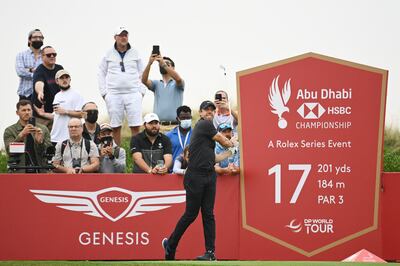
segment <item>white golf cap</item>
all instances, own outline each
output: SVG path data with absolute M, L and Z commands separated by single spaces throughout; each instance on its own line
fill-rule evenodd
M 120 26 L 116 28 L 114 32 L 114 36 L 117 35 L 121 34 L 123 31 L 126 31 L 128 34 L 129 32 L 127 28 L 123 26 Z
M 144 116 L 144 121 L 145 123 L 149 123 L 153 121 L 158 121 L 158 122 L 160 121 L 158 115 L 154 113 L 149 113 Z

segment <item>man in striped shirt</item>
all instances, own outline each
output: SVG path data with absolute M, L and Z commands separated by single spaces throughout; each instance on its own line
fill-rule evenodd
M 41 52 L 40 48 L 42 47 L 44 38 L 43 35 L 39 29 L 35 29 L 30 31 L 28 35 L 28 49 L 17 54 L 15 67 L 17 74 L 20 78 L 19 86 L 17 92 L 19 99 L 26 99 L 31 100 L 31 96 L 33 92 L 33 74 L 38 66 L 42 63 Z

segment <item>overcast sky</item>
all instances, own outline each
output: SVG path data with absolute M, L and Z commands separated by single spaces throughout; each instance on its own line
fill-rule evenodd
M 117 1 L 81 0 L 57 1 L 44 0 L 40 1 L 4 0 L 0 12 L 0 23 L 3 27 L 0 45 L 4 61 L 1 65 L 0 87 L 1 91 L 0 106 L 1 117 L 0 132 L 16 121 L 15 108 L 17 97 L 18 78 L 15 71 L 15 57 L 18 52 L 27 49 L 27 33 L 34 28 L 41 29 L 45 37 L 45 45 L 52 45 L 58 53 L 57 62 L 71 73 L 73 87 L 81 92 L 85 99 L 98 102 L 101 117 L 107 118 L 105 104 L 99 94 L 97 83 L 98 66 L 102 56 L 113 44 L 113 30 L 121 24 L 130 29 L 130 43 L 137 48 L 146 64 L 153 44 L 158 44 L 163 55 L 169 56 L 176 62 L 176 69 L 187 83 L 183 102 L 196 110 L 201 100 L 212 99 L 215 91 L 224 87 L 236 104 L 236 72 L 308 52 L 313 52 L 389 70 L 388 93 L 386 113 L 386 124 L 396 126 L 400 125 L 400 55 L 399 15 L 400 0 L 291 0 L 227 1 L 209 0 L 193 1 L 171 0 L 147 1 L 121 0 Z M 144 99 L 143 106 L 145 112 L 152 111 L 153 95 L 149 91 Z M 155 65 L 149 78 L 160 78 Z M 225 77 L 221 65 L 225 66 L 227 70 Z M 1 137 L 0 148 L 4 144 Z

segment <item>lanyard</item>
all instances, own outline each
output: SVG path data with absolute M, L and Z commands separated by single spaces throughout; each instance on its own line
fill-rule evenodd
M 180 134 L 179 125 L 177 128 L 178 133 L 178 137 L 180 144 L 183 150 L 184 148 L 185 147 L 189 136 L 191 132 L 191 129 L 188 131 L 185 137 L 184 143 L 182 143 L 181 132 Z

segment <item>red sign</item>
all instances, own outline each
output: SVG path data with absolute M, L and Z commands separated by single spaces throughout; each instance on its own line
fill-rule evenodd
M 377 229 L 378 223 L 378 205 L 381 167 L 387 71 L 311 53 L 278 62 L 239 72 L 237 76 L 239 91 L 239 98 L 241 133 L 241 179 L 243 227 L 266 241 L 271 241 L 302 255 L 311 257 Z
M 161 245 L 162 238 L 169 236 L 185 209 L 185 193 L 181 176 L 171 175 L 161 176 L 142 174 L 86 174 L 82 175 L 46 174 L 40 175 L 22 174 L 0 175 L 0 199 L 1 223 L 0 260 L 125 260 L 164 259 L 164 252 Z M 238 257 L 238 234 L 239 220 L 237 204 L 238 200 L 238 184 L 240 180 L 236 177 L 225 176 L 218 178 L 217 185 L 218 192 L 216 196 L 217 254 L 220 258 L 232 259 Z M 200 214 L 198 219 L 187 231 L 179 245 L 176 259 L 193 259 L 204 252 L 204 244 Z

